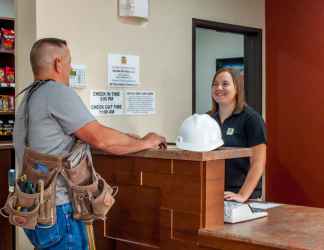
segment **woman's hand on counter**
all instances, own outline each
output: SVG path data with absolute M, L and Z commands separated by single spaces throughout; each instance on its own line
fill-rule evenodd
M 248 199 L 243 196 L 243 195 L 236 193 L 228 191 L 225 191 L 224 194 L 224 200 L 227 200 L 240 202 L 244 202 Z

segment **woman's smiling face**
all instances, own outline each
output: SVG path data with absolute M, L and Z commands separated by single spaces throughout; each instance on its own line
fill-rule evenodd
M 236 102 L 236 95 L 237 93 L 231 74 L 225 71 L 217 75 L 212 85 L 212 97 L 216 103 L 223 105 L 230 104 L 234 102 Z

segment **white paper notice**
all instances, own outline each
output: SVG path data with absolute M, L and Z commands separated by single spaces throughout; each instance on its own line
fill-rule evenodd
M 97 91 L 93 90 L 91 91 L 90 104 L 90 109 L 91 113 L 95 116 L 106 115 L 119 115 L 123 114 L 124 110 L 123 99 L 123 92 L 121 91 Z
M 126 91 L 126 114 L 129 115 L 144 115 L 155 114 L 155 92 L 153 91 Z
M 148 18 L 149 12 L 149 0 L 119 0 L 119 16 L 134 17 Z
M 139 56 L 130 55 L 110 54 L 108 56 L 108 80 L 109 84 L 116 86 L 128 86 L 135 85 L 139 84 Z
M 84 65 L 77 65 L 73 64 L 72 66 L 71 64 L 72 69 L 70 73 L 70 77 L 69 82 L 70 80 L 70 86 L 76 88 L 83 88 L 87 87 L 86 80 L 85 82 L 86 66 Z

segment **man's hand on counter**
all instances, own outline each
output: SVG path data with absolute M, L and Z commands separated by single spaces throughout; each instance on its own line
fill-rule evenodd
M 127 133 L 127 135 L 135 139 L 140 139 L 147 140 L 148 137 L 150 137 L 148 147 L 149 145 L 149 148 L 162 149 L 166 149 L 167 147 L 167 145 L 165 137 L 160 136 L 157 134 L 153 133 L 149 133 L 145 136 L 142 139 L 139 135 L 131 133 Z M 162 138 L 162 142 L 157 146 L 155 146 L 155 143 L 151 141 L 150 140 L 154 140 L 154 138 L 152 138 L 156 136 Z M 152 142 L 153 143 L 153 147 L 152 144 Z
M 157 149 L 166 149 L 167 147 L 167 145 L 166 138 L 155 133 L 148 133 L 141 139 L 144 140 L 147 145 L 148 148 Z
M 98 149 L 111 154 L 121 155 L 138 152 L 146 149 L 161 148 L 166 148 L 166 138 L 154 133 L 149 133 L 142 138 L 134 134 L 126 134 L 112 128 L 106 127 L 97 121 L 93 121 L 88 123 L 74 133 L 76 137 Z

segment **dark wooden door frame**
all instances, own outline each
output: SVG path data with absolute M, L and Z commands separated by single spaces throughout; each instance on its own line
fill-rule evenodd
M 244 35 L 244 56 L 245 72 L 244 76 L 246 99 L 248 103 L 260 113 L 262 113 L 262 29 L 223 23 L 210 21 L 206 20 L 197 19 L 193 18 L 192 21 L 192 113 L 196 113 L 196 28 L 202 28 L 209 29 L 222 32 L 226 32 L 242 34 Z M 255 72 L 252 74 L 249 72 Z

